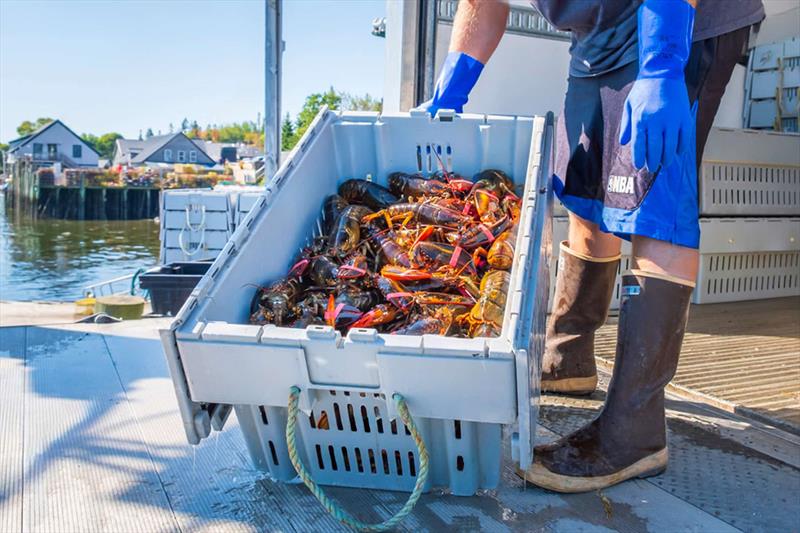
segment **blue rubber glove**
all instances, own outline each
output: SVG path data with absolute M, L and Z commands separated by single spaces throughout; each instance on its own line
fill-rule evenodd
M 689 148 L 694 120 L 691 112 L 684 75 L 684 69 L 690 54 L 695 9 L 684 0 L 646 0 L 638 10 L 639 72 L 625 103 L 619 140 L 622 145 L 632 142 L 633 165 L 639 170 L 646 165 L 649 171 L 654 172 L 661 166 L 668 166 L 679 155 Z
M 450 52 L 445 59 L 442 69 L 435 85 L 433 97 L 415 109 L 427 111 L 433 116 L 440 109 L 453 109 L 460 114 L 463 110 L 463 106 L 467 103 L 469 94 L 476 83 L 484 66 L 481 62 L 462 52 Z

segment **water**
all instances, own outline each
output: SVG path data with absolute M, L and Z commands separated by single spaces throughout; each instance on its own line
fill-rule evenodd
M 159 225 L 151 220 L 115 221 L 86 221 L 35 219 L 5 209 L 4 198 L 0 194 L 0 300 L 73 301 L 81 297 L 84 286 L 135 272 L 139 267 L 151 267 L 157 263 L 159 248 Z

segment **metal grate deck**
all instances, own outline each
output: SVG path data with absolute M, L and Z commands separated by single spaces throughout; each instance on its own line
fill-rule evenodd
M 800 434 L 800 298 L 792 298 L 701 305 L 692 307 L 677 373 L 670 386 L 670 390 L 685 397 L 696 399 L 730 411 L 753 417 Z M 612 318 L 597 334 L 596 353 L 602 366 L 612 367 L 616 342 L 616 319 Z

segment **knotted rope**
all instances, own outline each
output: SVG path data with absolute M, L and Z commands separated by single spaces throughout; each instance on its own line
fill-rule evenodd
M 369 532 L 380 532 L 392 529 L 410 513 L 423 492 L 427 479 L 429 468 L 429 456 L 423 440 L 410 414 L 405 399 L 397 392 L 393 396 L 401 420 L 405 424 L 416 444 L 420 465 L 414 489 L 404 505 L 395 515 L 383 522 L 375 524 L 370 524 L 362 522 L 353 517 L 340 507 L 326 495 L 313 479 L 300 460 L 296 444 L 296 428 L 300 390 L 297 386 L 293 386 L 290 390 L 288 405 L 288 416 L 286 430 L 286 438 L 289 456 L 294 467 L 303 482 L 331 515 L 344 524 L 354 529 Z

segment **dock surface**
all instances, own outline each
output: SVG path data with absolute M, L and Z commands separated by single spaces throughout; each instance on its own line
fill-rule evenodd
M 233 414 L 224 429 L 193 448 L 186 443 L 169 376 L 156 333 L 169 319 L 149 319 L 109 325 L 68 324 L 0 327 L 0 532 L 269 531 L 347 531 L 328 515 L 302 484 L 278 484 L 253 468 Z M 523 484 L 506 457 L 499 488 L 467 498 L 438 493 L 424 495 L 410 517 L 401 524 L 402 531 L 797 531 L 800 527 L 800 439 L 794 435 L 691 400 L 669 396 L 670 467 L 662 476 L 628 482 L 600 492 L 575 495 L 558 495 Z M 589 420 L 601 407 L 608 376 L 601 374 L 601 390 L 584 399 L 543 396 L 539 437 L 546 442 Z M 404 503 L 407 494 L 349 489 L 328 489 L 347 511 L 364 520 L 385 520 Z

